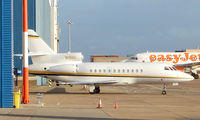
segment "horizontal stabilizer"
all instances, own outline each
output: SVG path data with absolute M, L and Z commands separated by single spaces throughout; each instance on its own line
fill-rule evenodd
M 28 53 L 28 56 L 40 56 L 49 55 L 49 53 Z M 14 56 L 23 57 L 23 54 L 14 54 Z

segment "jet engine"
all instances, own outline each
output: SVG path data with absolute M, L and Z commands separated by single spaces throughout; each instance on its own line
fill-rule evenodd
M 68 73 L 76 73 L 76 65 L 74 64 L 62 64 L 64 65 L 59 65 L 53 66 L 49 68 L 49 71 L 53 72 L 57 72 Z

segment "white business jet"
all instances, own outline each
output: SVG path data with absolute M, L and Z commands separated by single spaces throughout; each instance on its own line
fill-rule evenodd
M 83 56 L 79 53 L 54 53 L 49 47 L 33 30 L 29 30 L 29 49 L 33 64 L 29 66 L 30 73 L 36 75 L 47 78 L 51 80 L 64 82 L 68 85 L 74 85 L 79 84 L 86 85 L 90 85 L 89 93 L 100 93 L 100 85 L 128 85 L 140 83 L 163 83 L 162 95 L 166 94 L 166 83 L 170 83 L 185 82 L 190 81 L 194 79 L 192 76 L 176 70 L 173 66 L 167 64 L 155 63 L 130 62 L 126 63 L 120 62 L 98 63 L 88 62 L 84 63 L 82 62 Z

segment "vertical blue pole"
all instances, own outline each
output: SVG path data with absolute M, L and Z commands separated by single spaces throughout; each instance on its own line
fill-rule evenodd
M 0 107 L 5 108 L 13 107 L 13 86 L 12 67 L 12 0 L 0 0 L 0 22 L 1 22 L 0 29 L 0 40 L 1 38 L 0 51 L 0 67 L 1 65 L 0 72 Z

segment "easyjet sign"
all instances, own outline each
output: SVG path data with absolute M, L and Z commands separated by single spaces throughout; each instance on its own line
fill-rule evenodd
M 183 62 L 190 61 L 188 60 L 196 62 L 194 61 L 200 61 L 200 54 L 184 53 L 182 54 L 164 54 L 166 55 L 162 54 L 153 54 L 149 56 L 150 62 L 166 62 L 164 61 L 169 62 L 173 62 L 175 64 L 181 61 Z

